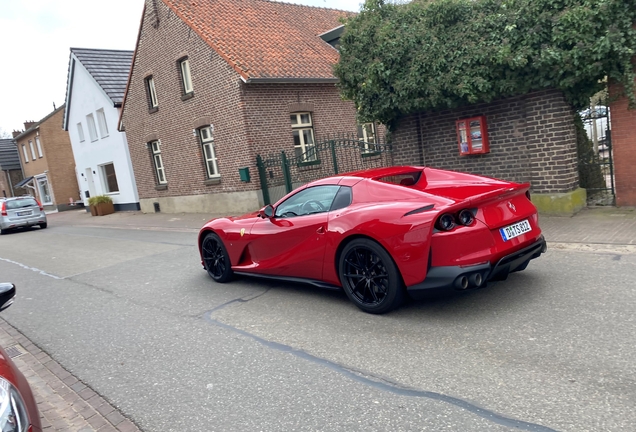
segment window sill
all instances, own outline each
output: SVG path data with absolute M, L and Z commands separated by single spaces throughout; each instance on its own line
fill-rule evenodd
M 155 185 L 155 190 L 159 191 L 163 190 L 167 190 L 168 189 L 168 185 L 166 184 Z
M 182 96 L 181 95 L 181 100 L 184 101 L 185 101 L 194 97 L 194 91 L 187 93 Z
M 319 165 L 321 162 L 320 160 L 316 160 L 314 161 L 300 162 L 296 165 L 299 167 L 311 166 L 315 165 Z
M 205 186 L 210 185 L 216 185 L 221 183 L 221 178 L 219 177 L 217 178 L 211 178 L 204 181 Z
M 148 113 L 151 114 L 156 112 L 160 109 L 157 107 L 152 107 L 154 108 L 149 108 Z
M 375 151 L 373 152 L 363 152 L 361 153 L 361 157 L 365 158 L 366 157 L 371 157 L 378 156 L 382 153 L 381 152 Z

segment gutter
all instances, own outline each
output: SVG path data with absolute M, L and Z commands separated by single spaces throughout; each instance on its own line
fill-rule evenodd
M 295 84 L 334 84 L 339 82 L 339 78 L 250 78 L 246 79 L 241 76 L 242 81 L 247 84 Z

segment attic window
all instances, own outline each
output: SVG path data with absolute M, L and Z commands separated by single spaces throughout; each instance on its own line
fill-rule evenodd
M 339 42 L 340 38 L 344 31 L 344 27 L 345 26 L 341 25 L 318 36 L 322 39 L 328 43 L 336 49 L 339 50 Z
M 153 75 L 148 77 L 144 79 L 146 89 L 149 108 L 153 112 L 158 109 L 158 104 Z
M 193 93 L 193 88 L 190 67 L 188 58 L 184 58 L 179 61 L 179 69 L 181 77 L 182 89 L 183 95 L 189 95 Z

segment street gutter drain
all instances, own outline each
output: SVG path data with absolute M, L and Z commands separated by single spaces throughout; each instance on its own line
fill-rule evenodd
M 25 349 L 23 347 L 18 344 L 15 345 L 7 348 L 5 348 L 6 353 L 8 354 L 10 358 L 15 358 L 22 355 L 26 353 Z

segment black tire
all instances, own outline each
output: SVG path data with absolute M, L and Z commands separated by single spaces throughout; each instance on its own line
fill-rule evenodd
M 222 283 L 226 282 L 232 279 L 233 273 L 229 256 L 225 247 L 222 241 L 218 235 L 214 233 L 208 233 L 204 238 L 202 244 L 202 256 L 205 268 L 210 277 L 217 282 Z
M 377 243 L 369 239 L 354 239 L 347 244 L 342 251 L 339 261 L 339 275 L 344 291 L 352 302 L 359 308 L 365 312 L 375 314 L 380 314 L 388 312 L 398 307 L 404 301 L 404 289 L 402 280 L 398 270 L 390 255 Z
M 8 233 L 10 231 L 7 229 L 0 229 L 0 235 L 4 235 Z
M 46 229 L 48 225 L 47 223 L 41 223 L 43 224 L 39 224 L 40 229 Z

